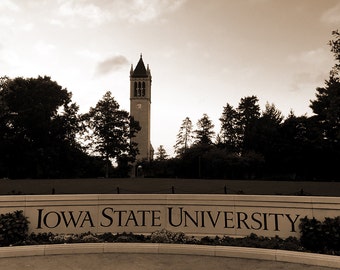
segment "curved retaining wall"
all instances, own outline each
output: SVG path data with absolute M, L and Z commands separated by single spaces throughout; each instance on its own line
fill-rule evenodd
M 340 198 L 330 197 L 265 196 L 231 195 L 153 195 L 146 194 L 136 195 L 115 194 L 110 195 L 103 194 L 99 195 L 62 195 L 0 196 L 0 213 L 12 212 L 21 209 L 30 221 L 30 232 L 75 233 L 90 232 L 94 233 L 113 232 L 129 232 L 141 234 L 150 233 L 163 228 L 176 232 L 180 231 L 190 235 L 227 235 L 237 237 L 245 236 L 253 233 L 264 236 L 273 236 L 277 235 L 283 238 L 291 236 L 299 237 L 299 227 L 300 219 L 305 216 L 312 217 L 322 220 L 326 217 L 340 216 Z
M 174 244 L 152 244 L 130 243 L 95 243 L 91 244 L 70 244 L 50 245 L 11 247 L 1 247 L 0 258 L 4 258 L 24 256 L 37 256 L 81 254 L 100 253 L 133 253 L 162 254 L 199 255 L 221 257 L 227 257 L 252 259 L 294 263 L 319 266 L 330 267 L 338 269 L 340 262 L 340 257 L 336 256 L 325 255 L 287 251 L 251 248 L 235 247 L 205 246 Z

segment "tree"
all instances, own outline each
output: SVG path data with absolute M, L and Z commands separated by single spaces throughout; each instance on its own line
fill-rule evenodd
M 334 39 L 330 41 L 331 51 L 333 52 L 336 62 L 330 73 L 330 78 L 325 83 L 325 87 L 320 87 L 316 89 L 316 99 L 311 101 L 310 107 L 311 107 L 315 115 L 311 117 L 311 119 L 317 128 L 317 133 L 318 135 L 313 145 L 318 145 L 317 153 L 318 161 L 319 159 L 318 165 L 322 164 L 324 169 L 322 175 L 329 174 L 332 178 L 336 178 L 337 176 L 338 165 L 340 161 L 340 80 L 339 76 L 340 64 L 340 34 L 337 30 L 333 32 Z
M 329 42 L 329 44 L 331 47 L 331 52 L 333 52 L 335 60 L 337 61 L 334 66 L 332 71 L 331 72 L 331 76 L 335 76 L 333 77 L 339 76 L 340 66 L 340 32 L 337 30 L 332 32 L 334 39 Z
M 340 83 L 339 78 L 332 76 L 326 82 L 326 86 L 317 88 L 316 99 L 312 101 L 310 106 L 315 114 L 316 119 L 320 126 L 320 138 L 330 143 L 335 143 L 339 142 L 340 138 Z
M 195 142 L 195 144 L 204 144 L 208 145 L 212 144 L 212 139 L 215 134 L 215 133 L 212 129 L 215 127 L 207 114 L 203 114 L 203 117 L 197 121 L 197 130 L 193 131 L 196 133 Z
M 134 162 L 137 154 L 138 153 L 137 144 L 131 141 L 131 138 L 141 129 L 134 119 L 124 110 L 120 110 L 119 105 L 109 91 L 108 91 L 93 109 L 92 106 L 88 114 L 84 115 L 87 125 L 89 134 L 88 138 L 90 142 L 89 145 L 93 152 L 97 153 L 105 159 L 107 165 L 105 176 L 108 177 L 109 171 L 109 166 L 112 165 L 111 160 L 118 163 L 118 165 L 128 162 Z
M 291 112 L 290 114 L 281 125 L 279 129 L 280 139 L 280 149 L 277 150 L 277 154 L 280 158 L 280 164 L 278 161 L 275 169 L 276 173 L 285 172 L 286 174 L 290 174 L 292 179 L 313 179 L 316 177 L 315 172 L 319 170 L 321 163 L 319 163 L 321 146 L 316 143 L 317 136 L 317 126 L 314 117 L 307 117 L 306 115 L 297 117 Z
M 189 117 L 186 117 L 183 121 L 178 134 L 177 137 L 176 143 L 174 147 L 175 149 L 175 153 L 179 154 L 178 155 L 184 152 L 190 147 L 192 139 L 193 139 L 192 131 L 193 127 L 192 123 Z
M 221 129 L 219 137 L 220 139 L 220 144 L 221 144 L 228 150 L 232 152 L 238 152 L 239 148 L 240 140 L 238 132 L 238 114 L 236 110 L 229 104 L 227 103 L 225 107 L 223 107 L 223 112 L 221 118 L 219 119 L 221 122 Z
M 72 175 L 79 167 L 71 169 L 66 157 L 72 157 L 72 155 L 81 155 L 81 149 L 75 138 L 81 127 L 77 113 L 78 107 L 75 103 L 71 103 L 71 93 L 50 79 L 50 77 L 39 77 L 37 78 L 20 78 L 10 79 L 7 77 L 1 78 L 0 83 L 0 151 L 2 154 L 0 158 L 0 173 L 5 176 L 14 178 L 23 177 L 39 178 L 48 177 L 63 177 Z
M 340 35 L 339 31 L 333 31 L 333 37 L 335 38 L 328 43 L 331 47 L 331 52 L 333 52 L 336 62 L 333 68 L 330 73 L 330 78 L 325 82 L 327 86 L 317 88 L 316 99 L 311 102 L 310 106 L 315 114 L 316 115 L 316 119 L 320 126 L 320 139 L 331 144 L 337 144 L 340 139 L 340 82 L 339 78 L 340 62 Z
M 274 104 L 270 104 L 267 102 L 260 118 L 256 120 L 251 131 L 251 139 L 247 140 L 249 144 L 248 149 L 254 150 L 257 154 L 261 154 L 265 158 L 267 167 L 270 170 L 276 166 L 280 162 L 282 149 L 281 145 L 280 127 L 283 120 L 282 113 L 276 108 Z
M 163 145 L 160 145 L 157 150 L 156 154 L 156 158 L 154 158 L 158 161 L 165 160 L 169 157 L 168 156 L 166 152 L 166 150 L 165 150 Z
M 242 98 L 238 106 L 237 110 L 239 117 L 239 121 L 238 125 L 239 129 L 239 137 L 241 138 L 242 142 L 242 151 L 244 152 L 250 150 L 251 150 L 252 131 L 256 122 L 256 120 L 258 120 L 260 116 L 260 108 L 258 104 L 258 98 L 255 96 L 251 96 L 243 98 Z
M 280 125 L 282 122 L 284 117 L 283 116 L 281 112 L 282 111 L 279 111 L 273 103 L 269 105 L 268 101 L 265 106 L 265 110 L 262 112 L 262 116 L 261 117 L 272 123 L 274 125 Z

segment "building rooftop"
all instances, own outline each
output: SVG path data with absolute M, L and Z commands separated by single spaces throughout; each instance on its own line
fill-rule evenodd
M 133 71 L 131 75 L 131 77 L 139 78 L 148 77 L 148 73 L 147 68 L 146 70 L 142 57 L 142 53 L 139 60 L 139 61 L 136 67 Z

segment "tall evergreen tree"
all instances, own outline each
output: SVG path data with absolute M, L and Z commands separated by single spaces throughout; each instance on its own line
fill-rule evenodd
M 239 120 L 237 111 L 229 104 L 227 103 L 225 107 L 223 107 L 223 110 L 221 118 L 219 119 L 221 122 L 221 130 L 219 136 L 219 143 L 225 147 L 228 150 L 232 152 L 239 152 L 240 138 L 238 131 L 238 122 Z
M 333 52 L 334 56 L 336 62 L 331 72 L 331 76 L 338 77 L 339 77 L 340 65 L 340 32 L 337 30 L 332 32 L 333 38 L 329 43 L 329 44 L 331 47 L 331 52 Z
M 238 125 L 239 129 L 239 137 L 241 137 L 242 143 L 242 151 L 245 152 L 251 150 L 251 144 L 253 134 L 252 133 L 253 129 L 255 126 L 256 121 L 259 119 L 260 115 L 260 107 L 258 104 L 258 98 L 255 96 L 251 96 L 243 98 L 242 98 L 238 106 L 237 110 L 239 117 L 239 121 Z
M 166 152 L 166 150 L 165 150 L 163 145 L 160 145 L 157 150 L 156 154 L 156 158 L 154 158 L 158 161 L 165 160 L 169 157 L 168 156 Z
M 214 125 L 207 114 L 203 114 L 203 117 L 197 121 L 197 129 L 194 131 L 196 135 L 195 138 L 195 144 L 198 145 L 209 145 L 213 143 L 212 139 L 215 134 L 214 130 L 213 132 Z
M 340 62 L 340 33 L 337 31 L 333 31 L 333 35 L 334 39 L 329 43 L 331 47 L 331 51 L 333 52 L 336 62 L 330 74 L 330 78 L 325 82 L 327 86 L 317 88 L 316 99 L 312 101 L 310 106 L 315 114 L 316 121 L 320 124 L 320 138 L 326 142 L 333 144 L 339 143 L 340 139 L 340 82 L 339 78 Z
M 282 150 L 280 144 L 280 126 L 282 122 L 283 118 L 282 113 L 276 108 L 274 104 L 270 104 L 267 102 L 265 106 L 265 109 L 262 113 L 261 118 L 257 119 L 252 129 L 251 141 L 248 141 L 249 147 L 256 152 L 262 154 L 265 158 L 268 167 L 272 167 L 276 165 L 276 163 L 280 163 L 280 151 Z
M 313 140 L 314 152 L 315 159 L 319 162 L 313 168 L 317 167 L 321 168 L 317 171 L 318 177 L 325 177 L 334 179 L 337 177 L 338 165 L 340 162 L 340 78 L 339 74 L 340 68 L 340 33 L 334 30 L 333 35 L 334 39 L 330 41 L 331 49 L 334 55 L 336 62 L 332 70 L 331 70 L 329 79 L 325 82 L 326 86 L 317 88 L 316 99 L 311 101 L 310 107 L 311 107 L 315 115 L 310 118 L 309 121 L 317 132 L 318 137 Z
M 265 106 L 265 110 L 262 113 L 261 117 L 275 125 L 279 126 L 282 122 L 284 117 L 283 116 L 281 112 L 281 111 L 276 108 L 275 104 L 270 104 L 267 102 Z
M 174 147 L 175 149 L 175 153 L 179 155 L 180 154 L 185 152 L 190 146 L 193 138 L 193 133 L 192 135 L 193 130 L 193 126 L 191 121 L 189 117 L 186 117 L 182 122 L 182 124 L 177 135 L 177 138 L 176 143 Z

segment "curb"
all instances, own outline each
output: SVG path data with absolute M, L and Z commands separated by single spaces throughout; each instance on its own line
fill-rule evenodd
M 27 246 L 5 247 L 0 247 L 0 258 L 39 256 L 60 255 L 87 254 L 93 253 L 97 254 L 106 253 L 135 253 L 183 255 L 196 255 L 216 257 L 227 257 L 247 259 L 252 259 L 292 263 L 335 268 L 338 268 L 340 264 L 340 256 L 336 256 L 292 251 L 252 248 L 224 246 L 211 246 L 179 244 L 135 243 L 81 243 L 77 244 L 65 244 L 45 245 Z

